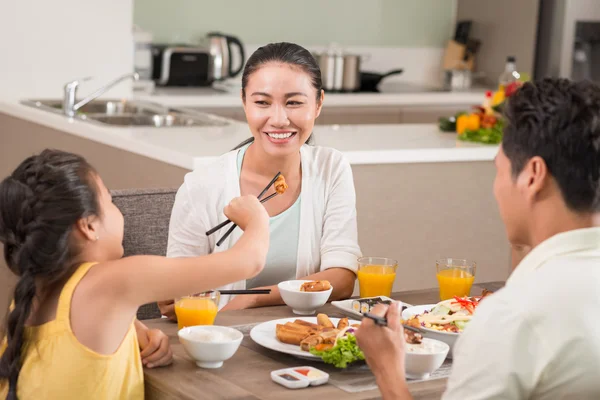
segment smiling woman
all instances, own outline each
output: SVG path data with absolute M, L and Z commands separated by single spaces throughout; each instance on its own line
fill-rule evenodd
M 239 309 L 283 303 L 276 284 L 292 279 L 327 280 L 333 285 L 332 300 L 349 297 L 353 292 L 357 259 L 361 255 L 357 240 L 355 193 L 352 172 L 348 161 L 335 149 L 306 145 L 310 140 L 316 119 L 320 114 L 324 99 L 319 66 L 309 51 L 293 43 L 273 43 L 260 48 L 248 59 L 242 77 L 241 99 L 252 137 L 210 164 L 187 175 L 178 193 L 172 214 L 169 236 L 168 257 L 184 257 L 223 251 L 234 246 L 241 233 L 237 230 L 219 247 L 215 242 L 227 228 L 214 235 L 206 236 L 205 232 L 223 220 L 223 208 L 231 198 L 240 195 L 257 195 L 277 172 L 281 172 L 288 185 L 287 191 L 264 204 L 270 217 L 270 246 L 264 271 L 253 279 L 227 286 L 227 289 L 270 287 L 270 295 L 221 296 L 221 306 L 225 309 Z M 159 303 L 163 314 L 175 319 L 171 300 Z

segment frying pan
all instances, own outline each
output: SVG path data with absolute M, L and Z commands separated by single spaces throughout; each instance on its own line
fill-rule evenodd
M 360 72 L 360 92 L 378 92 L 378 86 L 381 81 L 388 76 L 395 75 L 403 73 L 403 69 L 396 69 L 382 74 L 378 73 L 368 72 Z

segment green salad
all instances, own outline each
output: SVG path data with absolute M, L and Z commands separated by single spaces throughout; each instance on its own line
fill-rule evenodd
M 347 335 L 338 339 L 334 347 L 325 351 L 319 351 L 314 348 L 310 348 L 310 353 L 314 355 L 322 358 L 325 363 L 333 365 L 338 368 L 345 368 L 350 364 L 357 361 L 361 361 L 365 359 L 363 352 L 358 346 L 355 335 L 349 332 Z

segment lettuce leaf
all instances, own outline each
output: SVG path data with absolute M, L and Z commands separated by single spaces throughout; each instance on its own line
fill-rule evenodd
M 333 365 L 338 368 L 346 368 L 348 364 L 350 364 L 356 361 L 361 361 L 365 359 L 362 351 L 358 346 L 354 335 L 351 334 L 347 336 L 339 339 L 334 347 L 326 351 L 319 351 L 314 348 L 310 349 L 310 353 L 314 355 L 322 358 L 325 363 Z

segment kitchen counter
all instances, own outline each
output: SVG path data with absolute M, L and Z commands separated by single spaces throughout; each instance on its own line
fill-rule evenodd
M 476 88 L 463 92 L 449 92 L 433 87 L 427 87 L 404 83 L 393 82 L 381 86 L 381 93 L 325 93 L 325 107 L 374 106 L 418 106 L 463 105 L 480 104 L 484 98 L 485 88 Z M 241 107 L 240 88 L 228 86 L 219 90 L 208 88 L 156 88 L 153 94 L 143 93 L 134 93 L 134 97 L 139 100 L 156 102 L 170 106 L 209 107 Z
M 510 250 L 493 195 L 492 184 L 496 173 L 493 160 L 498 147 L 459 142 L 454 134 L 439 132 L 435 124 L 366 125 L 319 125 L 313 130 L 317 144 L 334 147 L 343 152 L 351 163 L 356 193 L 358 232 L 362 252 L 366 255 L 379 255 L 402 260 L 394 291 L 436 287 L 435 274 L 426 272 L 435 269 L 435 259 L 443 257 L 468 258 L 478 262 L 477 281 L 503 281 L 510 270 Z M 125 189 L 178 188 L 189 171 L 226 152 L 250 135 L 247 124 L 233 121 L 229 126 L 217 128 L 115 128 L 88 123 L 19 104 L 0 103 L 0 176 L 7 176 L 24 158 L 47 148 L 55 148 L 80 154 L 92 163 L 109 189 Z M 381 185 L 381 177 L 385 177 L 385 186 Z
M 0 103 L 0 112 L 74 135 L 186 169 L 193 169 L 228 151 L 250 136 L 247 124 L 232 120 L 228 126 L 191 128 L 110 127 L 69 118 L 20 104 L 10 103 Z M 455 134 L 439 132 L 435 124 L 394 124 L 392 125 L 338 125 L 316 126 L 314 132 L 315 144 L 335 148 L 343 152 L 352 165 L 371 164 L 422 163 L 474 161 L 490 161 L 495 157 L 497 146 L 482 145 L 458 141 Z

